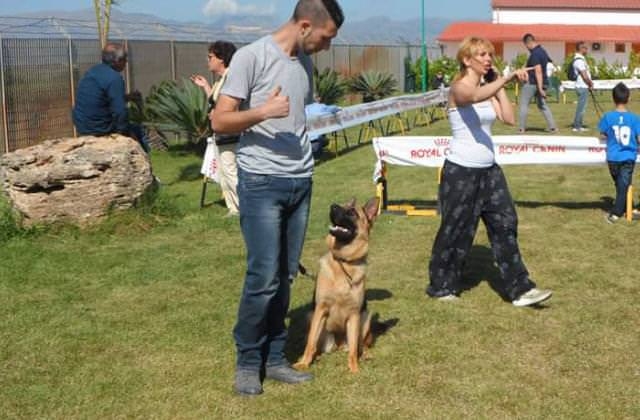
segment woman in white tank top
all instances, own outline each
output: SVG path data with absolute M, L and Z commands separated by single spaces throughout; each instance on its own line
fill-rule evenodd
M 538 289 L 531 279 L 522 259 L 517 242 L 517 214 L 502 170 L 495 162 L 491 128 L 496 118 L 510 125 L 515 125 L 515 117 L 511 103 L 504 89 L 505 84 L 513 80 L 527 81 L 527 69 L 518 69 L 504 77 L 497 77 L 492 65 L 494 49 L 490 41 L 477 37 L 468 37 L 461 45 L 457 55 L 460 71 L 449 91 L 449 119 L 452 131 L 451 150 L 444 164 L 439 192 L 439 201 L 441 212 L 441 224 L 433 246 L 429 267 L 430 283 L 426 291 L 429 296 L 445 300 L 456 300 L 464 288 L 460 281 L 466 256 L 471 248 L 479 220 L 485 224 L 495 259 L 501 275 L 500 283 L 493 285 L 503 298 L 516 306 L 527 306 L 537 304 L 551 297 L 551 291 Z

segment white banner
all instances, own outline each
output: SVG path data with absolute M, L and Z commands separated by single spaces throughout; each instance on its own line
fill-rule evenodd
M 448 87 L 419 94 L 399 96 L 361 104 L 345 107 L 336 113 L 316 116 L 307 119 L 307 128 L 310 136 L 326 134 L 355 126 L 398 113 L 419 108 L 434 106 L 447 100 Z M 218 171 L 217 148 L 211 136 L 207 141 L 207 145 L 200 173 L 218 184 Z
M 363 103 L 348 107 L 342 108 L 338 113 L 310 117 L 307 121 L 307 128 L 311 135 L 320 135 L 329 133 L 355 126 L 398 113 L 419 108 L 436 105 L 447 100 L 448 88 L 418 94 L 387 98 L 373 102 Z
M 202 174 L 209 179 L 219 184 L 219 174 L 218 149 L 213 138 L 209 137 L 207 140 L 207 144 L 201 169 L 201 174 Z
M 583 164 L 601 164 L 606 162 L 606 144 L 594 137 L 518 135 L 516 136 L 493 136 L 495 157 L 498 164 L 564 164 L 568 165 Z M 374 183 L 382 176 L 382 163 L 410 166 L 441 167 L 448 153 L 451 139 L 449 136 L 431 136 L 429 137 L 388 137 L 374 138 L 372 142 L 378 160 L 374 172 Z
M 610 80 L 593 80 L 594 85 L 593 90 L 607 90 L 611 91 L 616 84 L 622 82 L 630 89 L 640 89 L 640 80 L 636 79 L 614 79 Z M 562 81 L 561 88 L 565 90 L 574 90 L 576 81 Z

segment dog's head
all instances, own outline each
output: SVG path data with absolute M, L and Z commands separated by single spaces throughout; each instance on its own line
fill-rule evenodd
M 332 204 L 330 208 L 330 216 L 331 224 L 327 241 L 330 249 L 336 257 L 346 260 L 354 260 L 367 256 L 369 233 L 378 212 L 379 199 L 375 197 L 369 200 L 363 207 L 357 206 L 355 198 L 351 200 L 345 205 Z

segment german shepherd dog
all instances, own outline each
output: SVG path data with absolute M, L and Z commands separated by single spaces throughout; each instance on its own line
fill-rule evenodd
M 365 349 L 371 346 L 373 339 L 371 332 L 371 317 L 366 308 L 365 293 L 365 283 L 370 230 L 378 212 L 379 198 L 372 198 L 362 207 L 357 207 L 354 198 L 344 206 L 332 204 L 330 210 L 331 227 L 326 239 L 329 250 L 320 260 L 314 298 L 315 307 L 311 319 L 305 351 L 294 367 L 298 369 L 307 369 L 318 353 L 327 352 L 348 345 L 348 366 L 351 372 L 359 372 L 358 359 Z

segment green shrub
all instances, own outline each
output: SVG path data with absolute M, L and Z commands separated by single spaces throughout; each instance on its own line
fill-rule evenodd
M 441 71 L 444 75 L 446 83 L 449 84 L 457 72 L 458 70 L 458 65 L 456 60 L 446 56 L 444 56 L 429 62 L 427 86 L 430 90 L 431 80 L 435 74 Z M 417 87 L 421 87 L 422 73 L 422 56 L 416 60 L 413 66 L 413 71 L 418 82 Z
M 525 67 L 526 63 L 528 59 L 528 55 L 525 53 L 520 53 L 513 58 L 510 63 L 512 69 L 519 69 Z
M 347 88 L 345 81 L 343 81 L 338 73 L 330 68 L 326 68 L 320 72 L 315 66 L 313 70 L 314 80 L 314 89 L 315 95 L 319 97 L 319 102 L 326 104 L 336 104 L 343 98 L 346 92 Z
M 5 243 L 14 238 L 27 236 L 36 233 L 38 229 L 35 227 L 26 227 L 22 226 L 21 219 L 17 212 L 12 209 L 6 202 L 0 201 L 0 244 Z
M 605 80 L 631 78 L 633 70 L 636 67 L 630 62 L 630 66 L 625 67 L 619 62 L 614 62 L 613 64 L 609 64 L 604 58 L 598 61 L 597 62 L 593 56 L 586 56 L 586 60 L 589 67 L 592 78 Z M 566 58 L 561 70 L 560 75 L 562 80 L 567 80 L 567 67 L 573 63 L 574 54 L 570 54 Z
M 633 75 L 633 73 L 636 68 L 640 68 L 640 54 L 639 54 L 632 50 L 629 54 L 628 61 L 628 68 L 631 75 Z
M 396 90 L 397 82 L 393 75 L 388 73 L 384 73 L 379 71 L 365 71 L 355 76 L 349 80 L 348 85 L 351 92 L 362 95 L 363 102 L 370 102 L 382 99 L 391 95 Z
M 168 131 L 177 132 L 186 136 L 189 141 L 196 143 L 207 137 L 210 130 L 210 121 L 207 114 L 207 99 L 203 90 L 189 80 L 183 79 L 180 84 L 173 81 L 164 81 L 158 85 L 153 87 L 145 102 L 140 118 L 145 125 L 161 132 Z
M 499 56 L 495 56 L 494 59 L 494 66 L 497 70 L 499 74 L 503 74 L 505 67 L 506 69 L 507 64 L 505 60 L 501 57 Z
M 595 66 L 591 66 L 591 62 L 590 64 L 594 78 L 609 80 L 607 79 L 620 79 L 631 78 L 631 71 L 627 68 L 623 67 L 621 63 L 617 61 L 610 65 L 605 59 L 601 59 Z

